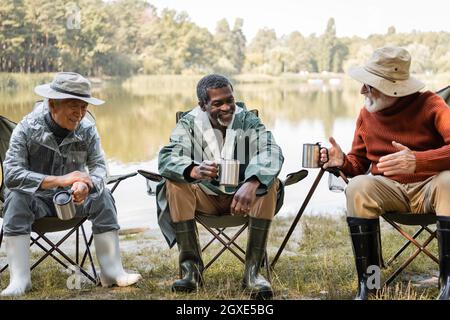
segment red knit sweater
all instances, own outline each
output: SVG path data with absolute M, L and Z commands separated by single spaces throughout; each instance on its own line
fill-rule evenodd
M 380 157 L 399 151 L 391 145 L 393 140 L 411 149 L 416 157 L 416 170 L 414 174 L 388 176 L 392 179 L 401 183 L 412 183 L 422 181 L 444 170 L 450 170 L 450 109 L 442 98 L 429 91 L 421 93 L 416 93 L 402 98 L 393 106 L 379 112 L 371 113 L 364 108 L 360 111 L 356 126 L 352 149 L 344 159 L 343 172 L 350 176 L 365 174 L 371 165 L 371 174 L 376 175 L 382 174 L 376 166 Z

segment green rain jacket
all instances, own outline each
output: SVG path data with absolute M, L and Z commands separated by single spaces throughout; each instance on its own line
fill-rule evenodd
M 247 110 L 243 103 L 237 103 L 236 110 L 232 121 L 227 130 L 224 143 L 218 142 L 216 136 L 220 139 L 221 135 L 214 135 L 211 125 L 207 116 L 199 107 L 185 113 L 178 122 L 170 138 L 169 144 L 162 148 L 159 153 L 159 172 L 164 178 L 157 186 L 156 193 L 158 224 L 170 247 L 176 243 L 175 232 L 170 216 L 170 210 L 166 197 L 166 190 L 165 183 L 166 179 L 177 182 L 198 183 L 205 192 L 212 195 L 216 194 L 234 194 L 243 183 L 252 177 L 256 177 L 262 183 L 257 191 L 257 196 L 264 195 L 280 172 L 284 159 L 281 148 L 277 145 L 271 132 L 267 130 L 255 114 Z M 217 181 L 194 180 L 189 177 L 185 176 L 185 170 L 193 164 L 199 164 L 205 160 L 219 160 L 222 158 L 240 160 L 240 184 L 236 187 L 220 187 Z M 280 208 L 283 202 L 284 191 L 281 184 L 278 195 L 276 212 Z

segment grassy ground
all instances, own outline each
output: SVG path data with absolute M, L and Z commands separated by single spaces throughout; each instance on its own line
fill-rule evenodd
M 125 268 L 137 270 L 143 275 L 144 279 L 138 286 L 127 288 L 108 288 L 96 287 L 91 284 L 83 282 L 80 290 L 67 289 L 66 282 L 69 275 L 50 259 L 32 272 L 33 290 L 23 298 L 29 299 L 246 299 L 250 296 L 239 288 L 244 266 L 233 256 L 227 253 L 204 274 L 205 286 L 197 292 L 190 294 L 175 294 L 170 291 L 171 282 L 178 276 L 177 249 L 168 250 L 158 233 L 147 232 L 134 235 L 121 236 L 121 243 Z M 334 218 L 304 216 L 301 220 L 301 227 L 296 229 L 272 275 L 272 281 L 275 292 L 275 299 L 352 299 L 356 289 L 355 271 L 351 246 L 344 217 Z M 434 299 L 438 293 L 436 276 L 438 271 L 438 265 L 422 254 L 406 271 L 401 278 L 382 291 L 376 299 Z M 293 218 L 277 218 L 274 223 L 269 241 L 269 257 L 273 258 Z M 390 226 L 383 222 L 382 227 L 385 261 L 403 241 Z M 1 287 L 4 288 L 8 282 L 8 272 L 1 274 Z M 393 268 L 383 270 L 384 279 Z M 201 240 L 206 240 L 207 234 L 201 231 Z M 212 254 L 205 254 L 204 259 L 206 263 Z M 429 248 L 436 253 L 436 243 Z M 33 258 L 38 257 L 38 252 L 33 252 Z M 244 236 L 241 243 L 245 243 Z

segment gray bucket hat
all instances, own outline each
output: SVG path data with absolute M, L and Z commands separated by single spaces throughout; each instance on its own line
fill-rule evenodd
M 51 83 L 40 85 L 34 88 L 35 93 L 45 98 L 54 99 L 79 99 L 93 105 L 100 105 L 104 103 L 104 101 L 91 96 L 91 85 L 89 80 L 77 73 L 71 72 L 61 72 L 56 74 Z
M 419 91 L 426 85 L 419 80 L 410 76 L 410 71 L 411 57 L 408 51 L 400 47 L 392 46 L 387 46 L 375 50 L 368 62 L 363 66 L 354 67 L 349 69 L 349 75 L 356 80 L 369 85 L 375 88 L 387 96 L 396 97 L 403 97 Z

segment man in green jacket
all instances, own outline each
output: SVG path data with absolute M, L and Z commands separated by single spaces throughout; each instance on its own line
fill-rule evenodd
M 277 178 L 284 160 L 281 149 L 275 142 L 271 132 L 267 131 L 257 116 L 246 110 L 245 105 L 235 103 L 232 85 L 228 79 L 220 75 L 212 74 L 201 79 L 196 87 L 199 105 L 181 118 L 171 136 L 170 143 L 161 150 L 159 156 L 159 170 L 164 179 L 157 191 L 158 210 L 160 226 L 170 246 L 176 241 L 180 252 L 179 259 L 182 278 L 174 282 L 171 290 L 176 291 L 190 292 L 197 289 L 202 282 L 203 265 L 196 224 L 194 218 L 196 213 L 216 215 L 232 214 L 249 216 L 249 223 L 243 287 L 256 297 L 269 298 L 273 295 L 271 285 L 259 272 L 265 252 L 270 223 L 280 203 L 281 186 Z M 220 186 L 217 180 L 219 159 L 236 159 L 240 161 L 239 185 L 235 187 Z

